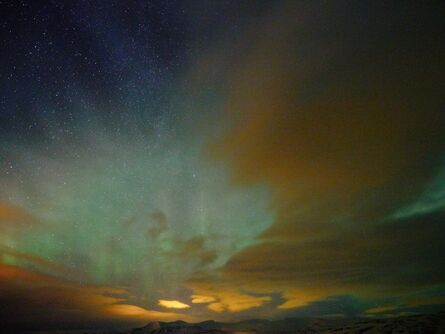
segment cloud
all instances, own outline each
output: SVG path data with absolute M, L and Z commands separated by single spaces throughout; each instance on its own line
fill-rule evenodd
M 312 301 L 325 298 L 331 295 L 352 293 L 364 297 L 400 296 L 406 293 L 442 284 L 445 279 L 444 260 L 441 255 L 445 250 L 442 240 L 445 236 L 444 212 L 435 213 L 366 226 L 356 225 L 348 230 L 309 241 L 299 242 L 278 241 L 266 242 L 246 250 L 233 257 L 224 268 L 224 279 L 255 291 L 269 292 L 282 291 L 285 301 L 279 308 L 286 309 L 304 306 Z
M 304 306 L 294 309 L 290 309 L 285 313 L 286 317 L 355 317 L 362 316 L 368 308 L 375 304 L 375 303 L 349 295 L 338 295 L 336 296 L 332 296 L 324 299 L 311 302 Z
M 215 298 L 210 296 L 196 295 L 192 295 L 192 303 L 197 304 L 207 304 L 215 301 L 216 300 Z
M 125 304 L 115 304 L 104 307 L 106 312 L 113 316 L 120 317 L 127 317 L 139 319 L 145 322 L 149 319 L 153 319 L 166 321 L 170 321 L 179 317 L 185 317 L 176 313 L 172 313 L 148 310 L 138 306 Z
M 272 294 L 280 293 L 284 301 L 276 306 L 283 312 L 288 312 L 294 309 L 305 315 L 336 313 L 345 302 L 330 296 L 349 295 L 348 308 L 341 311 L 348 314 L 364 312 L 382 298 L 398 302 L 398 308 L 412 308 L 416 305 L 430 305 L 443 303 L 443 294 L 441 290 L 430 292 L 431 287 L 441 287 L 445 278 L 443 254 L 445 250 L 443 242 L 445 235 L 445 211 L 396 219 L 375 224 L 350 226 L 347 231 L 343 230 L 315 239 L 298 242 L 286 240 L 265 242 L 245 250 L 234 256 L 216 276 L 208 275 L 197 275 L 188 282 L 191 289 L 198 293 L 215 298 L 217 302 L 209 304 L 209 309 L 218 312 L 236 312 L 262 306 L 269 301 Z M 262 299 L 253 294 L 263 294 Z
M 389 311 L 392 312 L 392 311 L 400 309 L 400 305 L 386 305 L 382 306 L 379 306 L 371 308 L 365 311 L 366 314 L 372 314 L 385 313 Z
M 192 279 L 190 285 L 195 293 L 213 296 L 218 299 L 247 290 L 264 294 L 281 293 L 284 299 L 280 309 L 296 308 L 339 294 L 352 294 L 373 298 L 383 295 L 400 296 L 445 282 L 445 263 L 441 256 L 445 250 L 442 241 L 445 236 L 443 211 L 438 211 L 396 219 L 393 215 L 403 208 L 412 206 L 431 186 L 443 168 L 443 154 L 445 150 L 445 115 L 442 111 L 445 91 L 435 83 L 443 81 L 444 60 L 441 56 L 441 43 L 430 35 L 438 29 L 439 16 L 426 19 L 432 7 L 407 5 L 387 10 L 369 2 L 363 5 L 344 3 L 321 6 L 282 1 L 269 15 L 255 21 L 232 47 L 225 45 L 225 58 L 219 53 L 208 53 L 206 63 L 217 63 L 224 67 L 225 77 L 214 79 L 224 82 L 226 90 L 225 116 L 229 124 L 207 148 L 210 160 L 228 163 L 234 185 L 239 186 L 266 184 L 272 193 L 271 207 L 276 217 L 274 224 L 258 237 L 257 243 L 234 255 L 218 273 L 218 279 Z M 236 310 L 236 301 L 228 297 L 225 303 L 209 304 L 215 311 Z M 209 82 L 211 75 L 202 74 L 202 83 Z M 355 13 L 345 19 L 344 12 Z M 195 84 L 199 85 L 199 75 L 195 75 Z
M 177 249 L 175 255 L 180 258 L 186 261 L 190 261 L 195 262 L 198 268 L 204 267 L 210 264 L 216 260 L 218 256 L 218 252 L 214 249 L 210 249 L 206 246 L 208 237 L 202 236 L 195 236 L 179 244 L 180 245 Z
M 226 312 L 240 312 L 260 307 L 272 301 L 272 298 L 269 296 L 250 293 L 249 287 L 243 287 L 243 289 L 239 289 L 235 286 L 238 282 L 227 280 L 226 277 L 217 276 L 212 274 L 202 273 L 197 273 L 196 275 L 187 281 L 187 287 L 198 293 L 197 298 L 196 299 L 201 302 L 207 304 L 207 308 L 212 311 L 219 313 Z
M 266 303 L 271 301 L 271 297 L 267 296 L 258 297 L 245 294 L 235 293 L 226 292 L 218 295 L 219 301 L 211 303 L 208 306 L 209 309 L 218 313 L 226 311 L 233 312 L 238 312 L 252 309 L 253 308 L 259 307 Z
M 176 300 L 165 300 L 161 299 L 158 303 L 161 307 L 162 306 L 166 308 L 183 309 L 190 308 L 190 305 L 186 304 Z
M 151 213 L 149 217 L 152 224 L 151 225 L 148 230 L 149 237 L 155 240 L 159 238 L 163 232 L 164 233 L 168 228 L 169 224 L 166 216 L 164 212 L 160 210 L 156 210 Z
M 331 23 L 344 10 L 343 6 L 322 10 L 319 15 L 305 16 L 313 13 L 313 7 L 285 6 L 282 10 L 255 27 L 256 35 L 249 34 L 251 49 L 227 68 L 230 90 L 225 114 L 233 120 L 232 126 L 209 148 L 212 158 L 230 161 L 234 181 L 241 184 L 266 183 L 276 192 L 274 204 L 280 217 L 268 234 L 285 234 L 287 229 L 298 229 L 294 220 L 300 218 L 299 214 L 289 216 L 291 207 L 320 209 L 331 218 L 333 214 L 353 214 L 369 220 L 374 215 L 385 215 L 396 207 L 413 199 L 439 169 L 445 136 L 439 129 L 445 124 L 445 117 L 439 111 L 442 99 L 432 80 L 439 79 L 436 69 L 440 63 L 440 44 L 431 45 L 427 56 L 421 47 L 400 47 L 394 36 L 403 32 L 391 31 L 397 27 L 368 27 L 374 30 L 386 28 L 388 34 L 373 45 L 368 44 L 371 32 L 358 35 L 356 22 Z M 322 42 L 332 43 L 328 55 Z M 311 40 L 307 40 L 307 32 L 311 32 Z M 422 29 L 419 23 L 411 28 Z M 433 64 L 427 62 L 430 57 L 434 60 Z M 310 222 L 314 226 L 323 222 Z M 328 25 L 329 29 L 317 28 Z M 363 202 L 366 193 L 368 201 Z

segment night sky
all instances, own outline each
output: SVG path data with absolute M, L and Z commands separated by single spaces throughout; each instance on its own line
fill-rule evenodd
M 375 317 L 445 310 L 445 5 L 439 1 L 315 1 L 143 0 L 13 1 L 0 1 L 0 326 L 31 329 L 112 328 L 138 326 L 153 320 L 235 320 L 255 318 L 358 316 Z

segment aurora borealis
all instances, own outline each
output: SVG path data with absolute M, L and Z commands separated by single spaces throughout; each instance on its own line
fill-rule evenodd
M 428 312 L 445 309 L 445 56 L 444 4 L 415 2 L 355 1 L 88 1 L 0 1 L 1 48 L 0 88 L 0 324 L 9 328 L 42 329 L 106 328 L 142 325 L 152 320 L 232 320 L 297 316 L 379 316 Z

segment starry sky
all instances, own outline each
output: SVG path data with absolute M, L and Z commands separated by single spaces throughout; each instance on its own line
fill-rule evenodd
M 358 316 L 375 317 L 445 310 L 445 56 L 444 4 L 407 1 L 217 1 L 141 0 L 15 1 L 0 1 L 0 318 L 5 327 L 33 329 L 113 328 L 142 325 L 152 320 L 227 321 L 255 318 Z

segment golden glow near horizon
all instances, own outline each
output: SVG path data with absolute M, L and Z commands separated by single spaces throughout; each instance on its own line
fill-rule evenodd
M 122 304 L 119 304 L 110 306 L 107 309 L 110 313 L 122 316 L 142 316 L 147 315 L 148 311 L 138 306 L 132 305 Z

